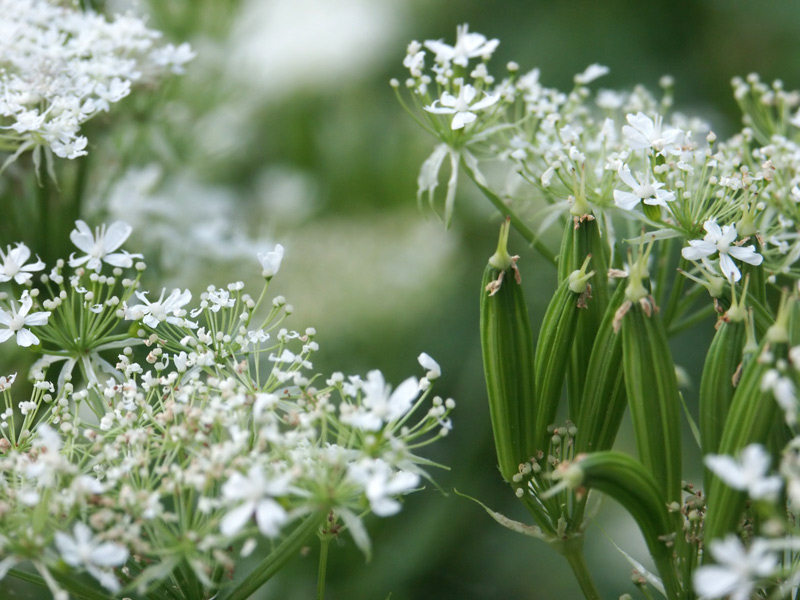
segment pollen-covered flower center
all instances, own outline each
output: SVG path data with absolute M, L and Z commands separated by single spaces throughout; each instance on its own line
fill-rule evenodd
M 11 331 L 18 331 L 24 326 L 25 322 L 25 315 L 16 314 L 9 322 L 8 327 Z
M 642 199 L 654 197 L 656 192 L 654 185 L 647 183 L 640 186 L 637 191 L 637 195 Z
M 17 274 L 20 270 L 21 265 L 16 262 L 9 256 L 6 261 L 2 268 L 3 273 L 8 277 L 12 277 Z
M 167 317 L 167 312 L 166 308 L 163 304 L 159 302 L 154 302 L 149 307 L 149 311 L 151 315 L 160 321 L 165 321 Z

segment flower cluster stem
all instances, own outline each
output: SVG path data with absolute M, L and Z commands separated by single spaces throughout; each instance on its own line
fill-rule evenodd
M 564 543 L 561 552 L 566 559 L 583 593 L 584 597 L 588 600 L 600 600 L 601 596 L 589 571 L 586 563 L 582 548 L 582 539 L 578 538 L 574 538 Z

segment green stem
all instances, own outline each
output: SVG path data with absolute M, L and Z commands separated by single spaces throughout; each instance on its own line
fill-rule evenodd
M 479 182 L 476 175 L 462 158 L 462 165 L 465 171 L 473 182 L 501 214 L 511 220 L 511 223 L 515 230 L 519 232 L 527 242 L 531 245 L 551 264 L 556 265 L 556 258 L 552 251 L 543 244 L 536 235 L 512 210 L 499 196 L 486 186 Z
M 328 552 L 332 536 L 327 533 L 323 533 L 320 537 L 320 551 L 318 575 L 317 590 L 317 600 L 324 600 L 326 575 Z
M 561 552 L 567 560 L 580 587 L 586 600 L 600 600 L 601 596 L 588 569 L 582 550 L 582 537 L 574 537 L 564 542 Z

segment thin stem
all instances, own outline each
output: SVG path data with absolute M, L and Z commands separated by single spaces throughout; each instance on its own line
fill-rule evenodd
M 601 596 L 588 569 L 583 553 L 582 544 L 582 537 L 574 537 L 564 542 L 560 550 L 568 562 L 579 585 L 583 593 L 584 597 L 588 600 L 600 600 Z
M 317 600 L 324 600 L 326 575 L 328 552 L 332 536 L 327 533 L 323 533 L 320 537 L 320 551 L 318 575 L 317 590 Z
M 480 190 L 502 215 L 510 219 L 512 225 L 516 231 L 520 233 L 527 242 L 531 245 L 549 262 L 554 265 L 556 264 L 556 258 L 552 251 L 544 245 L 536 235 L 497 194 L 479 181 L 478 178 L 471 168 L 462 159 L 462 164 L 469 177 Z

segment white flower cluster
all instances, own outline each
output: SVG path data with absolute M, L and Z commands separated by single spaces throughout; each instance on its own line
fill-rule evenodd
M 739 282 L 743 276 L 738 264 L 763 265 L 773 278 L 797 273 L 800 244 L 796 223 L 800 222 L 800 93 L 784 91 L 779 81 L 768 87 L 755 76 L 734 80 L 735 96 L 746 113 L 748 126 L 728 141 L 718 141 L 709 124 L 699 118 L 670 112 L 672 79 L 662 78 L 663 95 L 660 100 L 639 86 L 630 91 L 600 89 L 594 93 L 587 86 L 607 74 L 609 68 L 594 64 L 575 77 L 575 87 L 568 93 L 543 86 L 538 68 L 524 73 L 516 63 L 509 63 L 502 78 L 491 75 L 488 64 L 499 42 L 469 31 L 466 25 L 459 27 L 453 47 L 441 41 L 410 42 L 403 64 L 410 74 L 405 83 L 419 120 L 440 142 L 422 166 L 418 180 L 418 193 L 433 202 L 444 160 L 450 158 L 451 173 L 447 183 L 444 218 L 451 220 L 459 174 L 464 172 L 483 189 L 495 193 L 494 204 L 503 203 L 522 219 L 541 224 L 534 238 L 566 212 L 578 219 L 588 216 L 602 220 L 611 246 L 617 239 L 611 221 L 623 222 L 626 230 L 640 234 L 642 225 L 659 239 L 682 238 L 685 242 L 683 257 L 696 266 L 695 274 L 708 286 Z M 480 171 L 480 158 L 490 159 L 498 183 L 493 182 Z M 496 168 L 505 164 L 505 174 Z
M 44 146 L 60 157 L 74 159 L 87 153 L 87 138 L 79 133 L 81 125 L 128 95 L 134 83 L 151 79 L 165 72 L 182 73 L 184 65 L 195 56 L 188 43 L 159 45 L 160 32 L 147 28 L 141 19 L 132 15 L 120 15 L 111 20 L 92 12 L 83 12 L 49 0 L 0 0 L 0 107 L 0 151 L 13 153 L 6 164 L 27 150 Z
M 362 519 L 369 512 L 386 517 L 400 512 L 402 497 L 419 488 L 429 462 L 416 455 L 417 449 L 448 434 L 454 401 L 432 396 L 432 382 L 442 374 L 438 363 L 425 353 L 418 357 L 425 376 L 407 379 L 393 391 L 378 370 L 364 378 L 336 373 L 326 379 L 312 372 L 316 330 L 292 331 L 280 325 L 292 310 L 283 297 L 274 298 L 262 320 L 255 321 L 269 284 L 280 268 L 283 247 L 259 255 L 265 285 L 258 301 L 245 292 L 242 282 L 207 287 L 193 308 L 190 290 L 162 291 L 157 301 L 138 288 L 145 264 L 123 249 L 131 228 L 121 221 L 92 230 L 80 220 L 70 238 L 84 254 L 60 261 L 32 287 L 33 274 L 46 268 L 22 243 L 7 251 L 0 272 L 13 292 L 0 302 L 0 342 L 16 337 L 17 345 L 34 347 L 44 355 L 32 368 L 33 392 L 29 398 L 16 398 L 15 374 L 0 378 L 0 577 L 26 561 L 36 568 L 58 598 L 71 590 L 68 581 L 53 576 L 54 570 L 86 571 L 111 593 L 134 589 L 154 594 L 185 582 L 184 565 L 191 565 L 191 576 L 208 597 L 227 582 L 218 575 L 234 571 L 238 557 L 250 553 L 259 539 L 290 540 L 293 545 L 275 551 L 293 554 L 322 528 L 331 533 L 345 525 L 358 547 L 368 554 L 372 547 Z M 50 366 L 64 361 L 57 379 L 47 377 Z

